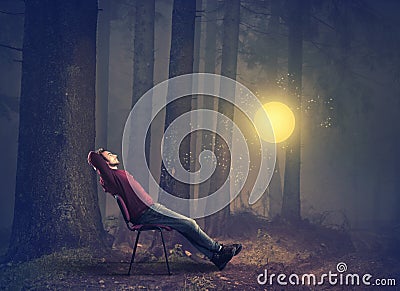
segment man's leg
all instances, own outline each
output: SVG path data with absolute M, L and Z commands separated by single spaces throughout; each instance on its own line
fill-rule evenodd
M 212 239 L 200 228 L 194 219 L 192 219 L 173 211 L 158 203 L 155 203 L 149 210 L 142 215 L 137 222 L 139 224 L 160 224 L 169 226 L 179 232 L 183 235 L 201 252 L 206 256 L 212 260 L 213 255 L 221 249 L 221 245 L 217 242 Z

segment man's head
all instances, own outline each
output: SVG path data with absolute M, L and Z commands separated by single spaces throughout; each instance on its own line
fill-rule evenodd
M 107 150 L 100 148 L 97 152 L 105 159 L 108 165 L 112 168 L 117 168 L 117 167 L 119 164 L 118 156 Z

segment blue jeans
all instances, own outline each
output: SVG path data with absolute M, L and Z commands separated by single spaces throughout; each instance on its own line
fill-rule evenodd
M 158 203 L 155 203 L 146 211 L 143 214 L 136 222 L 138 224 L 159 224 L 169 226 L 177 231 L 183 235 L 194 246 L 202 253 L 206 256 L 211 259 L 214 253 L 219 250 L 220 244 L 209 237 L 198 225 L 194 219 L 192 219 L 173 211 Z

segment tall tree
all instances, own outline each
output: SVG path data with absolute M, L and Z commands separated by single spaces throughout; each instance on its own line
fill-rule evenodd
M 153 87 L 154 65 L 154 42 L 155 20 L 155 0 L 150 0 L 146 1 L 135 1 L 134 30 L 133 53 L 133 75 L 132 98 L 132 104 L 132 109 L 136 104 L 147 91 Z M 150 122 L 152 110 L 152 95 L 146 99 L 140 101 L 145 105 L 145 109 L 140 111 L 135 111 L 135 114 L 130 117 L 131 128 L 135 129 L 129 136 L 129 144 L 127 160 L 126 162 L 131 165 L 136 161 L 142 158 L 143 152 L 138 151 L 136 145 L 144 142 L 144 137 L 146 142 L 145 149 L 145 156 L 149 166 L 150 153 L 151 129 L 147 133 L 138 129 L 137 124 L 141 123 L 146 124 Z M 132 241 L 129 233 L 127 233 L 125 223 L 120 214 L 119 227 L 115 235 L 115 241 L 119 244 Z M 147 168 L 142 168 L 132 173 L 137 181 L 149 192 L 149 172 Z
M 195 25 L 196 9 L 196 0 L 174 0 L 172 14 L 171 43 L 169 69 L 169 79 L 184 74 L 193 73 Z M 169 193 L 177 197 L 189 199 L 191 194 L 190 184 L 181 182 L 170 175 L 165 166 L 164 162 L 169 162 L 163 160 L 161 165 L 160 182 L 160 187 Z M 183 114 L 191 110 L 192 99 L 190 95 L 173 101 L 166 106 L 165 125 L 165 131 L 174 120 Z M 176 149 L 166 149 L 170 153 L 175 150 L 179 150 L 179 161 L 184 169 L 189 172 L 191 167 L 190 162 L 190 136 L 186 136 Z M 170 239 L 173 244 L 178 243 L 186 250 L 195 251 L 187 240 L 182 240 L 175 232 Z M 188 203 L 177 211 L 189 216 L 190 208 Z M 171 101 L 173 92 L 168 89 L 167 98 L 167 102 Z M 187 128 L 179 128 L 184 132 L 189 132 L 189 124 Z M 162 196 L 158 199 L 162 203 L 166 202 Z M 190 177 L 179 177 L 188 181 Z M 190 88 L 192 84 L 184 84 Z M 167 153 L 167 159 L 171 158 Z
M 107 148 L 108 134 L 107 135 L 108 127 L 108 104 L 109 82 L 109 62 L 110 40 L 111 3 L 111 0 L 103 0 L 99 2 L 101 8 L 98 19 L 97 42 L 97 48 L 98 54 L 97 58 L 96 91 L 96 143 L 97 147 L 102 147 Z M 98 190 L 99 204 L 103 219 L 106 214 L 106 197 L 100 184 L 98 184 Z
M 196 0 L 196 15 L 195 28 L 194 51 L 194 57 L 193 72 L 198 74 L 201 70 L 201 42 L 203 31 L 202 33 L 203 20 L 203 0 Z M 191 162 L 191 167 L 190 171 L 193 172 L 197 170 L 195 161 L 200 153 L 202 145 L 202 131 L 195 131 L 191 136 Z M 195 95 L 192 99 L 192 109 L 197 109 L 202 108 L 203 102 L 203 95 Z M 191 184 L 193 184 L 191 196 L 194 197 L 198 197 L 199 188 L 198 181 L 191 181 Z M 192 122 L 195 124 L 202 124 L 202 116 L 196 117 L 192 117 L 191 123 Z M 193 90 L 197 90 L 199 88 L 193 88 Z
M 136 104 L 141 97 L 145 93 L 153 87 L 154 65 L 154 37 L 155 25 L 154 21 L 155 17 L 155 0 L 150 0 L 146 1 L 136 1 L 135 9 L 136 8 L 134 32 L 134 54 L 133 73 L 132 108 Z M 133 129 L 137 122 L 147 123 L 150 119 L 152 108 L 152 101 L 151 97 L 144 101 L 146 105 L 146 109 L 131 118 Z M 148 184 L 148 171 L 144 168 L 143 171 L 134 173 L 136 179 L 146 188 Z M 131 163 L 140 158 L 143 153 L 140 153 L 131 147 L 129 155 L 132 159 Z M 149 159 L 150 141 L 150 135 L 146 140 L 146 158 Z M 142 132 L 130 137 L 133 139 L 146 136 L 146 132 Z M 134 143 L 143 142 L 143 140 L 133 140 Z
M 205 73 L 210 73 L 214 74 L 216 67 L 216 58 L 217 22 L 217 16 L 218 2 L 213 0 L 207 0 L 205 10 L 206 29 L 205 36 L 205 51 L 204 62 L 205 66 L 204 69 Z M 215 135 L 207 131 L 202 131 L 201 138 L 201 150 L 209 150 L 213 151 L 214 141 Z M 210 179 L 207 180 L 199 185 L 199 195 L 204 196 L 208 195 L 210 188 Z M 207 109 L 214 110 L 214 99 L 209 96 L 203 96 L 203 102 L 202 107 Z
M 84 1 L 74 0 L 69 1 L 49 0 L 46 1 L 25 1 L 25 32 L 23 44 L 22 87 L 20 106 L 19 140 L 14 219 L 11 240 L 8 255 L 15 260 L 27 260 L 66 247 L 94 246 L 101 247 L 105 241 L 105 233 L 102 226 L 97 197 L 95 173 L 86 163 L 87 152 L 95 146 L 95 84 L 97 0 Z
M 200 46 L 201 40 L 201 33 L 202 17 L 203 9 L 202 11 L 203 1 L 201 0 L 196 0 L 196 14 L 195 29 L 194 50 L 194 55 L 193 72 L 200 72 L 200 60 L 201 50 Z
M 193 72 L 194 41 L 196 6 L 196 0 L 174 0 L 173 6 L 172 19 L 171 44 L 169 70 L 169 77 L 172 78 L 181 75 Z M 160 178 L 160 186 L 166 191 L 182 198 L 190 198 L 190 185 L 174 179 L 168 172 L 165 167 L 164 163 L 162 163 Z M 166 109 L 165 124 L 165 130 L 172 123 L 174 119 L 191 110 L 191 98 L 189 97 L 180 98 L 168 104 Z M 190 139 L 187 135 L 179 146 L 179 157 L 184 169 L 190 171 Z M 182 211 L 188 213 L 188 209 L 182 209 Z
M 234 0 L 232 1 L 225 1 L 224 14 L 222 52 L 221 71 L 221 75 L 232 79 L 236 79 L 239 36 L 240 10 L 240 0 Z M 215 141 L 214 151 L 217 158 L 217 166 L 215 172 L 211 178 L 211 188 L 210 193 L 214 193 L 223 183 L 228 177 L 230 170 L 231 153 L 226 142 L 217 135 Z M 227 221 L 230 214 L 230 205 L 210 216 L 205 220 L 206 228 L 213 236 L 224 235 L 224 228 L 220 226 Z M 220 98 L 218 102 L 218 111 L 232 120 L 234 116 L 234 105 L 227 102 Z M 228 135 L 232 135 L 232 127 L 224 123 L 217 123 L 217 133 L 225 132 Z M 230 197 L 230 193 L 226 193 L 227 197 Z
M 279 40 L 279 36 L 280 26 L 279 21 L 281 10 L 280 0 L 271 0 L 269 4 L 270 8 L 270 16 L 267 28 L 268 42 L 267 41 L 266 54 L 267 54 L 265 63 L 266 69 L 268 91 L 272 91 L 271 95 L 275 94 L 277 89 L 278 66 L 278 62 L 279 46 L 278 47 Z
M 279 96 L 278 91 L 277 78 L 278 80 L 278 60 L 279 46 L 278 46 L 280 26 L 279 21 L 281 11 L 280 2 L 279 0 L 271 0 L 270 7 L 271 14 L 268 25 L 267 30 L 269 37 L 267 45 L 267 58 L 265 63 L 267 76 L 267 96 L 263 96 L 265 99 L 260 100 L 263 104 L 269 101 L 273 101 Z M 282 188 L 281 175 L 279 167 L 279 156 L 277 155 L 274 172 L 268 189 L 268 195 L 263 195 L 266 199 L 268 196 L 268 216 L 271 218 L 275 217 L 280 212 L 282 204 Z
M 287 19 L 288 31 L 288 95 L 288 101 L 294 113 L 296 121 L 296 126 L 293 133 L 287 142 L 285 164 L 284 185 L 282 207 L 281 216 L 289 221 L 296 221 L 300 220 L 300 159 L 301 149 L 300 145 L 301 139 L 301 105 L 302 83 L 303 42 L 303 20 L 306 9 L 306 4 L 310 1 L 292 0 L 287 0 L 288 10 L 288 15 Z

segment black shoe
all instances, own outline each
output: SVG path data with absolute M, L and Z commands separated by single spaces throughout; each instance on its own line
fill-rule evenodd
M 240 253 L 242 249 L 242 244 L 238 243 L 239 244 L 232 244 L 231 246 L 235 248 L 234 256 L 238 255 Z
M 242 249 L 242 245 L 239 243 L 235 243 L 237 244 L 230 244 L 225 246 L 225 248 L 230 248 L 234 249 L 234 256 L 238 255 L 241 251 Z
M 211 260 L 217 267 L 220 271 L 224 269 L 228 262 L 232 259 L 235 254 L 235 248 L 231 246 L 222 246 L 222 249 L 214 254 Z

